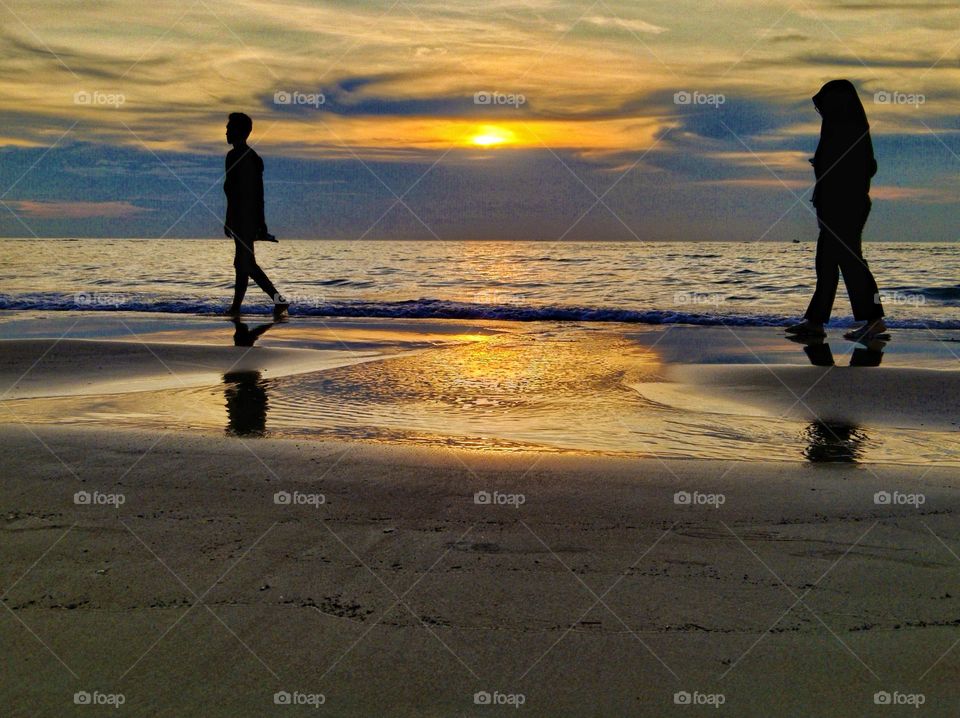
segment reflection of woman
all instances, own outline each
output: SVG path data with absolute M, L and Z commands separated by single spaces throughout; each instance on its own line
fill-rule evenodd
M 824 326 L 830 317 L 841 271 L 853 311 L 854 318 L 865 323 L 844 336 L 853 340 L 869 339 L 886 331 L 876 282 L 862 255 L 861 235 L 871 208 L 869 195 L 870 181 L 877 169 L 866 115 L 855 88 L 848 80 L 833 80 L 824 85 L 812 100 L 822 117 L 820 140 L 812 162 L 816 178 L 813 200 L 820 230 L 816 254 L 816 288 L 802 322 L 787 328 L 787 332 L 802 336 L 825 336 Z
M 854 425 L 840 423 L 826 423 L 819 421 L 815 421 L 806 428 L 805 434 L 808 443 L 804 451 L 805 457 L 811 462 L 856 462 L 862 458 L 864 445 L 867 438 L 863 431 L 858 427 Z
M 266 424 L 268 409 L 267 393 L 260 371 L 245 371 L 225 374 L 223 378 L 228 423 L 225 433 L 237 436 L 264 436 L 266 432 Z

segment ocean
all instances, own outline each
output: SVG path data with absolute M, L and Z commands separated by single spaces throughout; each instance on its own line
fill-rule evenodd
M 625 242 L 371 241 L 290 240 L 257 245 L 259 263 L 292 303 L 291 316 L 442 318 L 758 326 L 780 325 L 801 315 L 813 290 L 815 243 Z M 229 240 L 143 239 L 6 240 L 1 255 L 0 309 L 121 311 L 212 314 L 224 311 L 231 297 L 233 244 Z M 960 329 L 960 251 L 953 243 L 865 243 L 865 254 L 879 283 L 891 328 Z M 244 311 L 265 314 L 271 310 L 266 298 L 251 284 Z M 852 323 L 849 306 L 841 286 L 835 308 L 835 327 Z

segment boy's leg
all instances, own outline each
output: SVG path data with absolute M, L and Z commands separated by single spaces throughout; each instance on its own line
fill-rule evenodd
M 249 271 L 250 276 L 255 282 L 270 298 L 275 304 L 278 300 L 278 293 L 275 287 L 260 267 L 254 262 Z
M 230 310 L 231 313 L 239 313 L 243 299 L 245 295 L 248 284 L 248 274 L 240 267 L 236 267 L 235 274 L 235 283 L 234 298 Z
M 234 299 L 231 308 L 231 313 L 238 313 L 245 295 L 252 270 L 256 265 L 253 252 L 253 240 L 244 235 L 234 235 L 235 251 L 234 265 L 236 274 Z

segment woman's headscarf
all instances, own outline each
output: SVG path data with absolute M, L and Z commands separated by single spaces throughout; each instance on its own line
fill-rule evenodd
M 821 200 L 868 194 L 871 180 L 877 169 L 866 114 L 856 89 L 852 83 L 844 78 L 827 82 L 812 99 L 822 117 L 820 140 L 814 158 L 814 168 L 818 180 L 813 203 L 819 205 Z
M 824 127 L 848 128 L 852 130 L 860 130 L 861 133 L 870 130 L 866 114 L 856 89 L 850 81 L 845 79 L 828 81 L 813 98 L 814 105 L 819 109 L 824 121 Z

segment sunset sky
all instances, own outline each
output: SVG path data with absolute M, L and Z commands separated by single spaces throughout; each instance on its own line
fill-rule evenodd
M 874 211 L 865 235 L 868 240 L 955 240 L 960 152 L 960 9 L 955 2 L 778 0 L 627 1 L 563 2 L 502 0 L 426 2 L 99 1 L 3 0 L 0 4 L 0 233 L 6 236 L 221 237 L 225 114 L 242 110 L 255 118 L 252 142 L 266 162 L 267 224 L 280 238 L 625 240 L 722 239 L 781 241 L 816 235 L 809 199 L 819 119 L 809 99 L 826 80 L 843 76 L 857 83 L 871 123 L 880 170 L 874 181 Z

